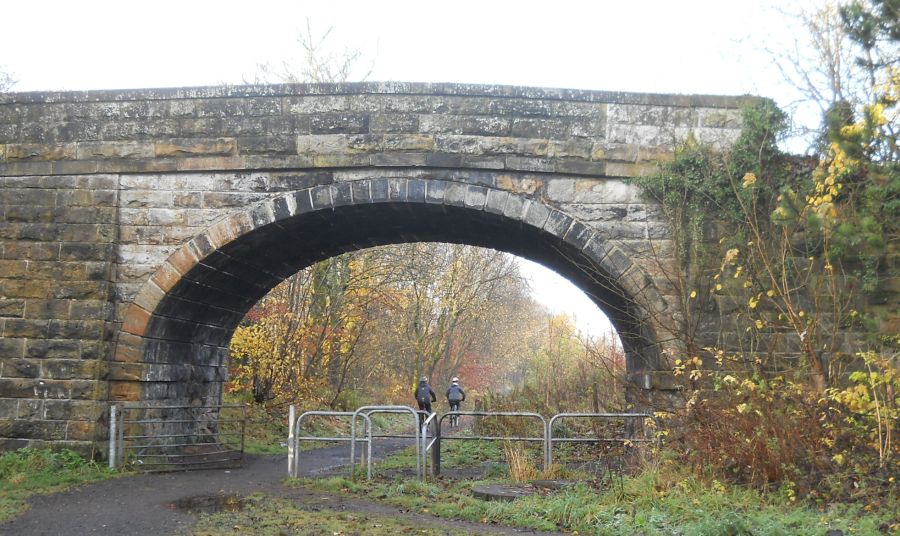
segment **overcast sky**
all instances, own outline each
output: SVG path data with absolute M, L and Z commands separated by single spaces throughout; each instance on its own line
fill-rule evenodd
M 789 49 L 804 31 L 780 10 L 795 10 L 801 1 L 747 0 L 666 0 L 420 1 L 262 0 L 246 1 L 158 0 L 154 1 L 30 0 L 3 4 L 3 30 L 0 34 L 0 67 L 18 80 L 15 91 L 103 89 L 209 85 L 253 79 L 258 62 L 277 64 L 301 58 L 297 36 L 308 20 L 315 36 L 332 29 L 327 42 L 333 52 L 356 49 L 362 52 L 361 72 L 373 68 L 369 80 L 483 83 L 664 93 L 754 94 L 773 98 L 784 107 L 796 99 L 764 49 Z M 582 328 L 604 331 L 605 325 L 588 299 L 552 276 L 529 267 L 537 297 L 558 310 L 567 309 L 576 314 Z M 804 6 L 822 4 L 814 0 L 803 1 Z

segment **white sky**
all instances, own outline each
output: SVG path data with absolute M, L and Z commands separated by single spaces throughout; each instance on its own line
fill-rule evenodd
M 374 68 L 369 80 L 481 83 L 665 93 L 753 94 L 771 97 L 784 107 L 795 98 L 764 49 L 783 48 L 803 39 L 803 29 L 773 6 L 790 11 L 796 9 L 801 0 L 552 0 L 356 1 L 340 0 L 248 1 L 33 0 L 4 3 L 0 12 L 4 22 L 0 37 L 0 67 L 18 79 L 15 91 L 103 89 L 209 85 L 240 82 L 253 76 L 256 64 L 301 58 L 296 36 L 308 19 L 315 35 L 334 28 L 327 42 L 339 49 L 359 49 Z M 563 280 L 526 265 L 525 269 L 533 278 L 537 298 L 557 311 L 571 310 L 582 328 L 594 331 L 604 325 L 591 301 Z M 818 5 L 822 1 L 802 0 L 803 5 Z

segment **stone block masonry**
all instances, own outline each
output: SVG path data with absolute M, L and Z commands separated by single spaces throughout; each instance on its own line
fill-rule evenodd
M 330 255 L 375 244 L 411 240 L 454 240 L 514 252 L 544 263 L 581 284 L 610 315 L 625 343 L 630 372 L 648 375 L 668 366 L 659 360 L 664 343 L 653 317 L 666 312 L 672 290 L 645 260 L 670 250 L 669 232 L 657 206 L 643 199 L 627 178 L 654 171 L 687 134 L 716 147 L 725 147 L 739 134 L 741 109 L 750 97 L 658 95 L 448 84 L 366 83 L 361 84 L 249 86 L 0 95 L 0 449 L 50 442 L 89 452 L 106 439 L 108 403 L 188 404 L 218 402 L 227 373 L 227 346 L 234 326 L 257 299 L 291 273 Z
M 114 293 L 115 255 L 118 232 L 118 177 L 108 175 L 3 177 L 0 184 L 0 337 L 0 448 L 13 448 L 47 440 L 84 449 L 95 440 L 108 397 L 108 386 L 104 380 L 116 328 L 114 320 Z

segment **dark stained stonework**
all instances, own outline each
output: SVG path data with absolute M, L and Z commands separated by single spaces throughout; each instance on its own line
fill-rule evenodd
M 274 285 L 312 263 L 349 250 L 411 240 L 462 242 L 511 252 L 549 266 L 584 289 L 612 319 L 625 345 L 628 370 L 657 393 L 671 387 L 664 352 L 672 344 L 654 319 L 670 313 L 673 289 L 645 254 L 651 243 L 664 260 L 672 258 L 669 232 L 657 206 L 643 199 L 628 178 L 652 171 L 670 157 L 675 143 L 689 134 L 716 147 L 726 147 L 739 133 L 741 108 L 753 98 L 619 93 L 554 89 L 442 84 L 365 83 L 361 84 L 248 86 L 0 95 L 0 449 L 49 442 L 88 450 L 107 438 L 108 404 L 123 401 L 162 404 L 217 403 L 227 376 L 227 346 L 233 330 L 245 312 Z

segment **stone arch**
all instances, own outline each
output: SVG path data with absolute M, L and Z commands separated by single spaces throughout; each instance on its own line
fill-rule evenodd
M 650 310 L 666 304 L 644 270 L 597 230 L 541 200 L 493 187 L 446 180 L 410 178 L 378 178 L 315 186 L 262 201 L 218 222 L 171 254 L 143 286 L 126 310 L 110 370 L 110 397 L 115 400 L 186 404 L 218 402 L 226 376 L 227 348 L 233 331 L 248 309 L 278 283 L 308 265 L 345 252 L 383 244 L 420 241 L 454 242 L 503 250 L 549 266 L 584 290 L 609 316 L 624 344 L 628 372 L 636 374 L 660 369 L 663 364 Z

